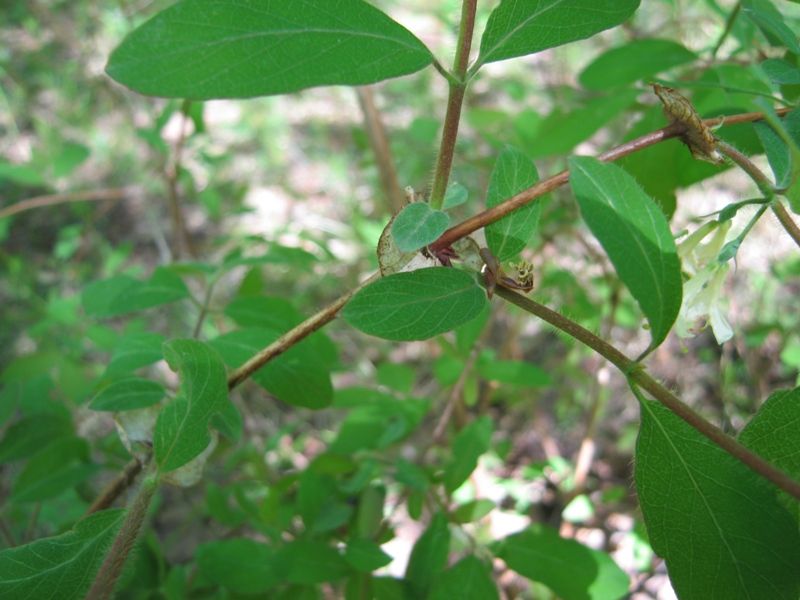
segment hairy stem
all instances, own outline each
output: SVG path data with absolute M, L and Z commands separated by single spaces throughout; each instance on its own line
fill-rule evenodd
M 113 591 L 129 555 L 137 540 L 146 516 L 151 501 L 158 486 L 156 479 L 148 477 L 143 481 L 138 494 L 127 511 L 125 518 L 117 535 L 98 572 L 90 589 L 86 596 L 86 600 L 105 600 L 113 597 Z
M 137 475 L 141 472 L 143 465 L 137 458 L 133 458 L 123 469 L 104 489 L 91 505 L 86 513 L 88 515 L 93 513 L 110 507 L 119 496 L 127 489 L 131 486 Z
M 360 285 L 343 295 L 311 317 L 284 334 L 274 342 L 260 351 L 228 376 L 228 389 L 230 390 L 236 387 L 272 359 L 285 352 L 293 346 L 334 319 L 338 313 L 345 305 L 359 290 L 380 277 L 380 273 L 375 273 Z
M 429 202 L 432 208 L 441 209 L 450 175 L 460 120 L 462 107 L 467 85 L 466 74 L 474 29 L 477 0 L 463 0 L 461 17 L 453 73 L 455 80 L 449 79 L 449 90 L 447 107 L 440 148 L 439 150 Z
M 771 208 L 778 220 L 799 248 L 800 246 L 800 229 L 780 202 L 773 202 Z
M 631 381 L 646 391 L 655 399 L 691 426 L 702 435 L 736 458 L 754 471 L 800 501 L 800 484 L 781 470 L 748 449 L 707 421 L 654 379 L 635 361 L 626 356 L 616 348 L 570 319 L 526 297 L 506 288 L 498 287 L 495 292 L 499 296 L 547 322 L 600 354 L 620 370 Z

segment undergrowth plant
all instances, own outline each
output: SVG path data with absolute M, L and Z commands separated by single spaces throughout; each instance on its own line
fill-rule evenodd
M 503 0 L 492 7 L 481 31 L 476 31 L 477 0 L 461 2 L 454 58 L 445 65 L 414 33 L 365 0 L 180 0 L 133 29 L 109 56 L 106 73 L 133 93 L 184 101 L 170 109 L 202 123 L 202 101 L 288 94 L 316 86 L 364 86 L 431 68 L 446 81 L 448 94 L 430 189 L 401 194 L 389 168 L 382 181 L 396 208 L 378 240 L 376 271 L 308 318 L 259 278 L 261 267 L 281 261 L 297 273 L 313 269 L 306 252 L 238 248 L 213 261 L 185 234 L 173 176 L 170 203 L 176 241 L 191 259 L 162 265 L 145 278 L 119 272 L 87 284 L 81 292 L 82 317 L 107 362 L 94 376 L 88 410 L 113 417 L 119 437 L 78 433 L 45 360 L 14 361 L 3 372 L 1 462 L 17 469 L 2 512 L 7 541 L 23 534 L 25 518 L 67 492 L 81 511 L 51 516 L 54 534 L 0 551 L 0 598 L 21 598 L 197 597 L 490 599 L 514 595 L 604 600 L 626 597 L 637 585 L 605 550 L 571 539 L 556 520 L 534 519 L 515 533 L 494 538 L 479 526 L 497 507 L 494 500 L 471 493 L 471 478 L 482 457 L 508 455 L 496 435 L 504 408 L 479 400 L 479 381 L 495 381 L 546 394 L 574 365 L 550 372 L 531 362 L 502 359 L 492 348 L 491 323 L 496 312 L 515 304 L 518 327 L 537 319 L 599 355 L 619 371 L 640 411 L 633 481 L 650 548 L 665 562 L 673 589 L 681 599 L 796 599 L 800 590 L 800 461 L 800 389 L 771 392 L 742 427 L 721 429 L 648 372 L 648 363 L 673 332 L 686 338 L 708 323 L 720 345 L 736 335 L 723 309 L 726 282 L 757 221 L 770 213 L 799 248 L 800 233 L 791 213 L 800 214 L 800 132 L 797 6 L 765 0 L 742 0 L 719 14 L 717 43 L 698 52 L 657 36 L 629 39 L 600 54 L 577 77 L 584 99 L 522 127 L 511 118 L 496 130 L 494 166 L 486 189 L 468 189 L 450 180 L 465 103 L 486 66 L 582 41 L 633 20 L 640 0 Z M 598 244 L 591 259 L 610 266 L 616 286 L 601 305 L 548 307 L 548 279 L 540 281 L 543 207 L 568 202 Z M 247 441 L 250 405 L 236 400 L 239 389 L 250 381 L 301 415 L 334 407 L 342 417 L 334 434 L 322 437 L 308 464 L 269 464 L 261 454 L 281 452 L 281 441 L 299 426 L 290 422 L 261 453 Z M 360 332 L 359 345 L 377 338 L 399 342 L 427 340 L 437 391 L 414 388 L 416 373 L 405 365 L 384 364 L 378 372 L 379 387 L 333 387 L 330 373 L 351 369 L 323 328 L 338 317 Z M 689 232 L 671 228 L 677 191 L 729 169 L 742 170 L 759 191 L 695 220 Z M 185 509 L 183 528 L 223 525 L 225 532 L 188 547 L 189 560 L 168 565 L 153 532 L 175 489 L 205 486 L 203 508 Z M 562 155 L 622 113 L 632 116 L 626 135 L 595 156 L 568 155 L 566 170 L 541 178 L 532 159 Z M 402 577 L 389 574 L 386 544 L 395 538 L 394 516 L 400 509 L 421 526 Z M 630 357 L 614 346 L 608 323 L 626 300 L 636 327 L 646 329 L 649 342 Z M 560 465 L 568 473 L 555 484 L 565 503 L 593 492 L 585 467 Z M 169 305 L 198 314 L 191 329 L 171 313 L 169 336 L 143 317 Z M 100 452 L 118 473 L 99 494 L 93 489 Z M 228 286 L 245 268 L 248 274 L 222 306 L 211 306 L 216 286 Z M 473 215 L 456 219 L 469 195 L 486 203 Z M 604 413 L 595 405 L 587 422 L 590 433 Z M 765 153 L 771 175 L 749 157 Z

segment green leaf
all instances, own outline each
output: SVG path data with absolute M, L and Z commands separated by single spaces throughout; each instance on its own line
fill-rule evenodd
M 149 280 L 142 282 L 127 276 L 117 276 L 104 280 L 94 282 L 83 288 L 82 303 L 87 315 L 99 318 L 117 316 L 147 309 L 177 301 L 189 297 L 189 292 L 181 278 L 168 268 L 158 267 Z
M 629 579 L 608 554 L 591 549 L 573 540 L 561 538 L 556 530 L 542 526 L 534 526 L 522 532 L 509 536 L 494 546 L 495 554 L 506 562 L 511 569 L 532 580 L 543 583 L 564 600 L 615 600 L 628 595 Z
M 443 513 L 435 513 L 428 527 L 419 538 L 412 549 L 405 575 L 411 586 L 414 598 L 423 598 L 427 596 L 428 590 L 446 566 L 449 553 L 451 536 L 447 520 Z
M 738 436 L 740 442 L 785 472 L 796 480 L 800 480 L 800 438 L 797 434 L 800 424 L 800 387 L 792 390 L 784 390 L 773 393 L 763 404 Z M 784 499 L 784 503 L 795 516 L 800 515 L 800 503 L 782 491 L 779 495 Z
M 501 219 L 488 225 L 485 229 L 487 245 L 499 262 L 503 262 L 516 257 L 530 241 L 538 225 L 543 199 L 539 197 L 537 201 L 524 205 Z M 524 153 L 512 147 L 506 147 L 499 155 L 491 175 L 487 195 L 487 207 L 492 208 L 518 193 L 530 187 L 540 179 L 535 166 Z
M 271 360 L 252 375 L 252 379 L 283 402 L 292 405 L 315 409 L 323 408 L 331 404 L 333 393 L 329 370 L 319 357 L 314 345 L 306 341 L 292 347 Z M 218 350 L 228 365 L 234 368 L 241 366 L 255 354 L 279 338 L 280 334 L 273 330 L 253 327 L 234 331 L 218 337 L 210 342 L 213 347 Z
M 0 464 L 14 461 L 29 457 L 41 450 L 48 444 L 58 439 L 74 437 L 72 421 L 67 415 L 49 414 L 38 414 L 25 418 L 12 425 L 6 430 L 0 443 Z
M 276 565 L 287 581 L 294 583 L 310 585 L 342 579 L 347 574 L 348 566 L 341 554 L 335 549 L 329 546 L 325 542 L 302 539 L 298 539 L 287 544 L 279 550 L 276 559 Z
M 800 54 L 800 47 L 797 36 L 789 26 L 785 23 L 785 19 L 769 0 L 742 0 L 742 14 L 757 26 L 772 45 L 785 47 L 795 54 Z
M 478 364 L 478 373 L 485 379 L 518 386 L 531 387 L 546 387 L 552 384 L 552 377 L 548 372 L 537 366 L 525 361 L 500 360 L 482 356 Z
M 778 502 L 775 488 L 655 401 L 642 400 L 641 405 L 641 425 L 636 447 L 635 478 L 640 504 L 653 550 L 665 559 L 673 587 L 680 598 L 745 598 L 796 599 L 800 590 L 800 538 L 796 524 L 783 506 Z
M 403 252 L 409 252 L 419 249 L 436 240 L 448 227 L 450 220 L 447 214 L 439 210 L 432 209 L 426 202 L 414 202 L 404 207 L 401 212 L 397 214 L 392 223 L 391 233 L 398 249 Z
M 453 513 L 453 519 L 458 523 L 466 523 L 478 521 L 490 513 L 496 506 L 493 501 L 485 499 L 480 499 L 468 502 L 458 507 Z
M 596 90 L 607 90 L 614 87 L 623 86 L 645 79 L 649 79 L 658 74 L 673 68 L 697 60 L 697 55 L 686 48 L 681 44 L 671 40 L 650 38 L 635 40 L 623 45 L 610 49 L 593 60 L 580 74 L 579 81 L 583 87 Z
M 141 367 L 154 363 L 163 358 L 162 347 L 164 341 L 163 337 L 157 334 L 148 332 L 139 332 L 124 335 L 115 346 L 110 360 L 105 372 L 105 376 L 116 376 L 132 372 Z
M 366 333 L 387 339 L 401 341 L 427 339 L 456 327 L 475 317 L 483 308 L 486 303 L 486 296 L 473 277 L 465 272 L 450 268 L 433 267 L 386 276 L 360 290 L 344 308 L 343 316 L 348 323 Z
M 413 367 L 403 364 L 386 362 L 378 365 L 376 374 L 378 383 L 385 386 L 402 393 L 410 393 L 412 389 L 417 376 L 417 372 Z
M 771 168 L 774 174 L 777 188 L 782 189 L 793 187 L 800 187 L 800 165 L 795 164 L 800 161 L 800 152 L 798 148 L 800 144 L 800 110 L 796 109 L 774 122 L 781 127 L 779 132 L 772 125 L 765 122 L 754 123 L 756 132 L 763 146 Z M 787 193 L 791 194 L 793 189 Z
M 12 497 L 16 502 L 38 502 L 53 498 L 88 478 L 98 470 L 97 466 L 88 463 L 89 457 L 89 447 L 85 440 L 72 437 L 65 437 L 50 443 L 30 459 L 14 483 Z
M 800 69 L 785 60 L 779 59 L 767 59 L 760 63 L 760 66 L 772 82 L 779 85 L 795 85 L 800 84 Z
M 436 581 L 429 596 L 429 600 L 449 600 L 453 599 L 466 600 L 492 600 L 499 599 L 497 588 L 491 576 L 491 569 L 475 556 L 466 556 L 453 566 L 445 571 Z
M 162 385 L 157 382 L 137 377 L 128 377 L 111 383 L 94 396 L 90 403 L 89 408 L 96 411 L 121 411 L 142 409 L 159 403 L 164 397 L 165 391 Z
M 267 545 L 248 538 L 236 538 L 205 543 L 199 546 L 196 552 L 197 565 L 199 573 L 212 582 L 222 586 L 237 594 L 262 594 L 282 581 L 282 575 L 275 567 L 274 560 L 275 550 Z
M 393 558 L 384 552 L 378 544 L 373 541 L 355 538 L 348 541 L 345 553 L 345 559 L 355 570 L 367 573 L 371 572 L 390 563 Z
M 21 186 L 36 186 L 45 185 L 45 176 L 41 169 L 36 168 L 33 164 L 13 164 L 0 159 L 0 182 L 5 181 L 10 181 Z
M 529 157 L 533 159 L 568 153 L 580 143 L 588 139 L 609 122 L 635 103 L 640 91 L 623 89 L 613 94 L 588 98 L 575 108 L 566 110 L 558 106 L 540 122 L 535 124 L 530 132 L 520 128 L 518 133 L 522 146 Z
M 489 417 L 483 416 L 473 421 L 457 434 L 453 442 L 452 457 L 445 469 L 444 476 L 445 489 L 450 493 L 454 491 L 466 480 L 476 467 L 479 459 L 490 447 L 493 424 Z
M 627 20 L 639 6 L 639 0 L 528 0 L 521 2 L 514 0 L 504 0 L 491 13 L 481 40 L 480 53 L 476 67 L 482 64 L 525 55 L 590 37 L 599 32 L 615 26 Z
M 456 182 L 448 185 L 443 202 L 443 210 L 448 210 L 465 203 L 468 199 L 469 193 L 466 187 Z
M 680 265 L 675 244 L 665 217 L 655 203 L 623 169 L 611 164 L 604 164 L 591 157 L 572 157 L 570 161 L 570 181 L 584 219 L 607 253 L 619 276 L 631 292 L 650 323 L 652 338 L 651 349 L 663 341 L 677 317 L 681 305 L 682 285 Z
M 93 514 L 78 522 L 72 530 L 55 537 L 40 539 L 28 544 L 0 551 L 0 597 L 33 600 L 70 600 L 83 598 L 113 539 L 122 521 L 124 510 L 108 510 Z
M 209 346 L 195 340 L 171 340 L 163 346 L 165 358 L 171 369 L 179 374 L 181 381 L 180 394 L 162 409 L 156 423 L 154 435 L 154 454 L 161 473 L 168 472 L 183 466 L 202 453 L 211 443 L 209 428 L 213 423 L 226 434 L 233 433 L 238 414 L 228 398 L 225 367 L 219 354 Z
M 415 72 L 432 63 L 432 54 L 412 33 L 363 0 L 308 0 L 284 1 L 184 0 L 161 12 L 130 34 L 112 54 L 106 69 L 112 78 L 138 92 L 148 95 L 197 99 L 239 98 L 288 93 L 315 86 L 330 85 L 363 85 Z

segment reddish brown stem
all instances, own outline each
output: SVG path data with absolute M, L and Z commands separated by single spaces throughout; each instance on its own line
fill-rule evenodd
M 58 194 L 52 194 L 33 197 L 19 202 L 4 208 L 0 210 L 0 219 L 14 215 L 29 210 L 66 203 L 88 201 L 117 200 L 128 197 L 141 192 L 138 188 L 131 187 L 127 188 L 115 188 L 83 191 Z
M 114 502 L 134 481 L 137 475 L 141 472 L 143 465 L 138 459 L 134 458 L 129 462 L 113 481 L 111 481 L 91 505 L 87 511 L 87 515 L 110 507 Z

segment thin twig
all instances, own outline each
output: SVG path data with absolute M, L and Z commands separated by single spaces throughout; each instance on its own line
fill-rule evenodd
M 137 458 L 133 458 L 123 469 L 104 489 L 93 502 L 86 513 L 88 515 L 93 513 L 110 507 L 119 496 L 127 489 L 128 489 L 142 469 L 143 465 Z
M 66 203 L 89 201 L 118 200 L 140 193 L 140 189 L 136 187 L 125 187 L 121 188 L 110 188 L 36 196 L 19 202 L 7 207 L 0 209 L 0 218 L 8 217 L 23 212 L 34 209 Z
M 396 214 L 405 206 L 405 196 L 398 180 L 394 161 L 385 127 L 375 103 L 372 88 L 367 86 L 356 87 L 357 97 L 364 116 L 365 126 L 379 172 L 382 186 L 389 203 L 389 210 L 391 214 Z
M 5 540 L 7 547 L 13 547 L 17 545 L 13 533 L 4 519 L 0 518 L 0 532 Z
M 260 351 L 228 376 L 228 388 L 233 389 L 272 359 L 288 350 L 293 346 L 334 319 L 338 313 L 359 290 L 380 277 L 380 273 L 375 273 L 357 287 L 346 293 L 311 317 L 284 334 L 274 342 Z
M 450 80 L 447 108 L 444 122 L 441 142 L 436 164 L 429 203 L 433 209 L 441 209 L 451 171 L 455 147 L 460 121 L 462 107 L 467 85 L 466 74 L 474 29 L 477 0 L 463 0 L 456 53 L 454 61 L 453 74 L 457 81 Z
M 164 173 L 165 182 L 167 189 L 168 206 L 173 229 L 174 243 L 173 254 L 179 258 L 188 253 L 192 258 L 196 255 L 183 215 L 179 190 L 179 179 L 181 168 L 183 149 L 187 133 L 186 129 L 189 121 L 188 113 L 192 102 L 186 99 L 181 108 L 181 118 L 179 134 L 174 146 L 171 160 L 168 160 Z
M 437 444 L 442 442 L 448 425 L 457 406 L 463 398 L 463 393 L 466 382 L 474 366 L 480 351 L 479 344 L 476 344 L 472 349 L 462 368 L 461 372 L 448 397 L 448 401 L 432 434 L 432 443 Z
M 722 45 L 731 32 L 734 24 L 741 10 L 741 1 L 739 1 L 728 16 L 725 25 L 725 27 L 717 42 L 711 52 L 711 59 L 715 58 Z
M 454 242 L 489 224 L 497 221 L 515 210 L 568 183 L 569 173 L 565 170 L 534 185 L 493 207 L 478 213 L 445 231 L 430 247 L 431 251 L 438 251 L 448 247 Z M 605 162 L 612 162 L 660 142 L 679 136 L 685 129 L 679 124 L 674 124 L 642 136 L 600 154 L 597 158 Z M 726 126 L 765 119 L 760 111 L 702 120 L 704 124 L 710 127 L 722 124 Z M 791 108 L 775 110 L 779 116 L 788 113 Z
M 659 402 L 705 437 L 751 469 L 800 501 L 800 483 L 794 480 L 781 470 L 748 449 L 707 421 L 649 375 L 640 364 L 630 359 L 612 345 L 568 318 L 526 297 L 506 288 L 498 287 L 495 292 L 506 300 L 549 323 L 600 354 L 612 363 L 630 380 L 646 391 Z
M 786 231 L 798 246 L 800 248 L 800 229 L 780 202 L 773 202 L 771 205 L 771 209 L 779 221 Z

